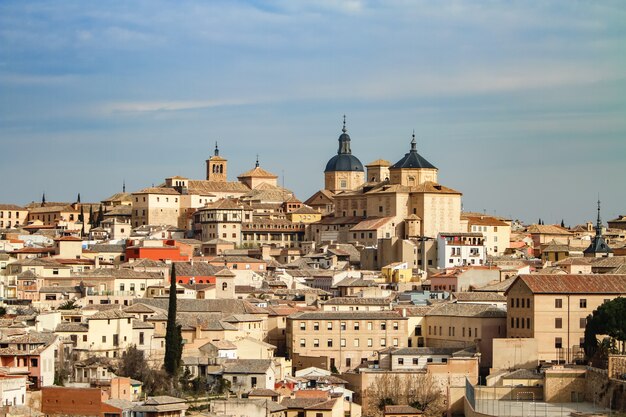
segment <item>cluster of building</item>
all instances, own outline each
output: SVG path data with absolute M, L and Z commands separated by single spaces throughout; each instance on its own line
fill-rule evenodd
M 381 158 L 364 166 L 354 154 L 344 121 L 337 154 L 328 161 L 324 171 L 324 188 L 301 202 L 292 191 L 278 185 L 278 177 L 257 164 L 234 181 L 228 181 L 228 163 L 217 146 L 206 162 L 206 179 L 198 180 L 172 175 L 160 185 L 114 195 L 97 203 L 55 203 L 44 200 L 24 206 L 0 204 L 0 291 L 5 313 L 0 319 L 0 391 L 2 405 L 32 408 L 34 397 L 41 412 L 51 415 L 139 416 L 183 416 L 191 405 L 185 398 L 150 396 L 142 390 L 143 382 L 121 375 L 119 362 L 131 346 L 141 351 L 148 365 L 158 370 L 163 362 L 172 269 L 176 270 L 177 322 L 182 326 L 184 373 L 210 390 L 220 387 L 234 395 L 213 398 L 204 413 L 235 416 L 316 417 L 376 415 L 409 416 L 430 412 L 425 404 L 389 404 L 381 409 L 370 401 L 375 386 L 390 377 L 427 379 L 443 400 L 440 411 L 455 415 L 477 412 L 476 392 L 485 384 L 511 396 L 532 391 L 533 398 L 559 403 L 566 396 L 612 407 L 626 407 L 623 396 L 626 356 L 612 356 L 604 375 L 602 395 L 578 379 L 591 379 L 583 347 L 587 317 L 602 304 L 626 295 L 626 219 L 622 216 L 602 226 L 599 202 L 596 223 L 570 227 L 543 224 L 525 225 L 508 218 L 462 211 L 461 193 L 438 182 L 438 169 L 418 153 L 414 135 L 407 153 L 393 164 Z M 555 385 L 554 375 L 575 381 L 566 388 Z

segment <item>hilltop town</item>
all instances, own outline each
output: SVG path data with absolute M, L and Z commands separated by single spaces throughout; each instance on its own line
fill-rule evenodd
M 579 225 L 524 223 L 515 219 L 462 210 L 462 192 L 440 183 L 437 163 L 419 152 L 416 137 L 408 138 L 405 155 L 388 155 L 364 165 L 354 152 L 344 119 L 336 155 L 330 156 L 323 172 L 301 175 L 319 175 L 323 188 L 309 196 L 299 196 L 279 184 L 278 177 L 258 160 L 251 169 L 232 178 L 226 150 L 217 145 L 206 160 L 206 178 L 190 179 L 169 172 L 161 184 L 121 192 L 94 202 L 55 202 L 50 194 L 23 207 L 8 201 L 0 205 L 0 398 L 5 415 L 168 417 L 191 415 L 250 417 L 372 417 L 546 415 L 549 410 L 607 415 L 626 410 L 626 215 L 603 222 L 600 202 L 589 202 L 589 222 Z

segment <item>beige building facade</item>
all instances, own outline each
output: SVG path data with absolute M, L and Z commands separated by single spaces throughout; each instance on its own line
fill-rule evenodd
M 506 293 L 508 306 L 507 335 L 512 338 L 533 338 L 537 340 L 538 360 L 559 363 L 570 363 L 584 358 L 582 348 L 587 317 L 602 304 L 615 298 L 626 295 L 626 275 L 596 274 L 556 274 L 519 275 Z
M 328 369 L 335 368 L 341 372 L 356 368 L 364 361 L 376 359 L 377 351 L 389 347 L 407 347 L 407 318 L 395 311 L 343 312 L 334 312 L 310 312 L 294 314 L 287 319 L 287 349 L 292 359 L 294 368 L 303 368 L 298 363 L 304 364 L 307 357 L 320 358 L 322 362 L 326 364 Z

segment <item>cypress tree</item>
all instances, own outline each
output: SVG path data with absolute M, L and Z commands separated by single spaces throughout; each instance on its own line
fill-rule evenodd
M 89 225 L 93 227 L 95 219 L 94 220 L 93 207 L 94 206 L 90 205 L 89 216 Z
M 175 265 L 172 264 L 170 283 L 169 303 L 168 310 L 168 316 L 165 340 L 165 348 L 164 367 L 167 373 L 171 376 L 176 376 L 181 363 L 182 351 L 182 341 L 181 326 L 176 324 L 177 301 L 176 292 L 176 278 Z
M 103 208 L 101 204 L 97 215 L 96 227 L 99 227 L 104 218 Z

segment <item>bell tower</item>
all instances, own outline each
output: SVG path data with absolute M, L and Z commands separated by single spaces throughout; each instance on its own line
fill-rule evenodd
M 219 150 L 217 141 L 215 145 L 214 155 L 206 160 L 206 180 L 210 181 L 219 182 L 227 182 L 227 160 L 219 155 Z

